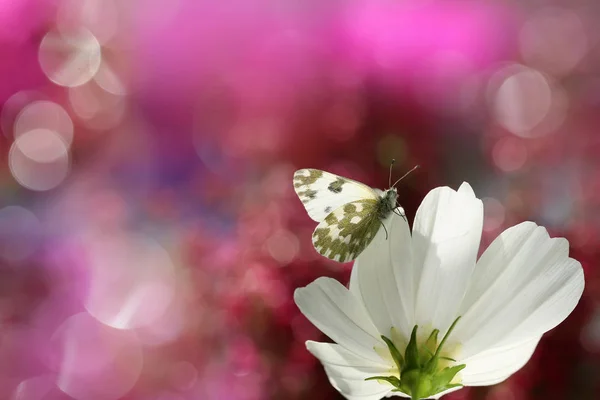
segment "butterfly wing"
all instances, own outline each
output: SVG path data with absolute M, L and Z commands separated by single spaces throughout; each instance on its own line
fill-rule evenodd
M 356 181 L 323 171 L 315 169 L 302 169 L 295 172 L 293 180 L 295 190 L 298 196 L 304 205 L 310 217 L 317 222 L 321 222 L 334 210 L 345 204 L 355 201 L 364 199 L 377 200 L 379 197 L 376 191 L 368 186 Z
M 382 225 L 377 213 L 378 200 L 370 199 L 362 199 L 342 205 L 326 216 L 324 220 L 318 225 L 313 234 L 313 245 L 320 254 L 335 261 L 346 262 L 354 260 L 371 242 Z

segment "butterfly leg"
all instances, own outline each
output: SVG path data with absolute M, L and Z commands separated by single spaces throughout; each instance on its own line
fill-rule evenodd
M 402 214 L 398 212 L 394 209 L 393 212 L 397 215 L 401 217 L 407 222 L 407 220 L 405 216 L 405 215 Z
M 384 223 L 382 223 L 384 222 L 380 220 L 380 222 L 382 226 L 383 227 L 386 234 L 386 240 L 388 240 L 388 233 L 387 228 L 386 228 Z

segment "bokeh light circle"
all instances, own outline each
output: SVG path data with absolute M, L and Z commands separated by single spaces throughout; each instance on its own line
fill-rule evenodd
M 300 244 L 298 238 L 292 232 L 285 230 L 280 230 L 274 233 L 266 240 L 266 250 L 271 257 L 282 265 L 288 264 L 296 258 L 300 249 Z
M 16 138 L 33 130 L 42 128 L 53 131 L 59 134 L 68 146 L 72 143 L 74 130 L 73 123 L 68 113 L 60 105 L 50 101 L 34 101 L 23 108 L 17 117 L 14 127 L 14 137 Z
M 194 323 L 186 313 L 184 306 L 182 296 L 175 297 L 165 312 L 157 319 L 153 321 L 153 324 L 140 327 L 136 329 L 138 337 L 145 347 L 153 347 L 162 346 L 168 343 L 175 341 L 189 325 Z M 197 318 L 201 318 L 205 313 L 205 308 L 199 304 L 194 305 L 194 314 Z
M 537 70 L 518 64 L 511 64 L 503 68 L 500 68 L 490 79 L 487 86 L 487 96 L 492 115 L 497 123 L 515 135 L 524 138 L 534 138 L 544 136 L 556 131 L 565 120 L 569 106 L 569 97 L 566 91 L 559 83 Z
M 119 14 L 117 6 L 114 0 L 61 0 L 57 15 L 57 26 L 60 31 L 68 33 L 84 25 L 97 39 L 101 43 L 106 43 L 114 37 L 118 30 Z
M 55 387 L 55 377 L 51 374 L 47 374 L 27 379 L 19 383 L 19 384 L 13 393 L 11 400 L 46 400 L 48 395 Z
M 34 129 L 19 136 L 14 143 L 27 158 L 39 163 L 50 163 L 62 158 L 68 157 L 68 152 L 67 145 L 63 140 L 61 136 L 54 131 L 46 129 Z
M 70 317 L 57 329 L 52 338 L 61 353 L 61 360 L 56 384 L 63 392 L 77 400 L 117 400 L 130 391 L 139 378 L 143 365 L 143 359 L 142 348 L 134 332 L 115 329 L 102 324 L 86 313 L 80 313 Z
M 492 157 L 495 165 L 504 172 L 513 172 L 518 170 L 524 166 L 527 160 L 528 155 L 527 153 L 527 149 L 519 139 L 512 137 L 506 137 L 499 140 L 494 146 L 492 152 Z
M 93 237 L 89 252 L 90 284 L 85 306 L 86 310 L 95 318 L 107 325 L 119 329 L 128 329 L 137 328 L 152 324 L 160 318 L 170 305 L 175 295 L 173 264 L 167 252 L 155 240 L 139 235 L 129 235 L 124 234 L 108 237 Z
M 84 124 L 88 128 L 95 130 L 105 130 L 113 128 L 119 124 L 124 116 L 127 108 L 124 96 L 115 94 L 106 90 L 99 86 L 98 81 L 94 80 L 77 87 L 69 88 L 68 95 L 71 106 L 73 110 Z
M 561 76 L 567 74 L 574 69 L 587 53 L 589 41 L 582 22 L 578 14 L 572 10 L 552 6 L 542 8 L 528 19 L 521 30 L 519 37 L 519 45 L 521 53 L 527 64 L 543 70 L 556 76 Z
M 499 72 L 499 74 L 505 74 L 501 83 L 493 95 L 493 111 L 497 122 L 516 135 L 525 137 L 530 136 L 530 132 L 540 124 L 549 113 L 552 103 L 552 91 L 546 78 L 538 71 L 524 67 L 513 66 L 509 69 Z
M 37 129 L 20 136 L 13 143 L 9 152 L 9 168 L 16 181 L 22 186 L 32 190 L 43 191 L 52 189 L 59 185 L 67 176 L 70 168 L 70 160 L 67 146 L 60 135 L 53 131 L 42 129 Z
M 39 50 L 39 59 L 40 65 L 43 71 L 50 80 L 60 86 L 73 87 L 84 84 L 93 78 L 97 72 L 100 66 L 102 57 L 100 44 L 93 34 L 86 30 L 82 29 L 76 31 L 65 33 L 53 31 L 49 32 L 42 40 Z
M 127 89 L 122 79 L 118 75 L 112 67 L 105 61 L 103 61 L 100 66 L 98 71 L 93 80 L 103 89 L 108 92 L 113 94 L 122 96 L 127 93 Z
M 33 102 L 45 99 L 45 96 L 38 92 L 34 91 L 18 91 L 8 98 L 1 107 L 0 118 L 0 125 L 3 133 L 6 137 L 11 138 L 13 137 L 13 133 L 16 121 L 24 108 Z

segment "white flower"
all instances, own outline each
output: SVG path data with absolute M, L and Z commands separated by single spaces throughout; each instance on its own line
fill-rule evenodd
M 372 243 L 356 261 L 348 289 L 332 278 L 320 278 L 295 292 L 295 301 L 304 315 L 337 344 L 307 341 L 307 349 L 321 361 L 332 385 L 348 399 L 373 400 L 395 395 L 415 398 L 435 398 L 464 386 L 491 385 L 502 381 L 521 368 L 529 359 L 542 335 L 562 322 L 575 307 L 583 292 L 584 278 L 580 263 L 568 257 L 568 241 L 562 238 L 550 238 L 546 229 L 531 222 L 525 222 L 504 231 L 477 260 L 483 221 L 483 205 L 465 182 L 458 191 L 445 187 L 436 188 L 426 196 L 416 214 L 412 234 L 404 218 L 394 215 L 386 222 L 388 240 L 382 228 Z M 431 361 L 440 344 L 434 328 L 448 337 L 435 362 Z M 411 333 L 418 324 L 416 343 L 408 344 Z M 412 351 L 413 365 L 407 370 Z M 448 335 L 449 327 L 457 321 L 456 325 Z

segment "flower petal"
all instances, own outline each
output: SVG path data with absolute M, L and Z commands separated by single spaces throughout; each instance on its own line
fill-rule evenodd
M 412 267 L 412 254 L 410 230 L 405 219 L 393 213 L 386 223 L 388 234 L 387 238 L 384 230 L 380 229 L 373 241 L 357 259 L 353 268 L 350 290 L 361 298 L 371 318 L 381 334 L 390 337 L 391 333 L 390 329 L 394 327 L 408 338 L 414 325 L 413 310 L 412 278 L 410 274 Z
M 435 188 L 425 197 L 416 214 L 413 229 L 412 245 L 413 249 L 414 281 L 417 288 L 415 310 L 416 324 L 435 327 L 444 332 L 455 319 L 476 261 L 483 224 L 483 206 L 481 201 L 475 197 L 471 188 L 467 183 L 463 183 L 458 192 L 446 187 Z
M 541 337 L 539 336 L 516 345 L 500 347 L 483 352 L 465 360 L 461 360 L 460 363 L 465 363 L 466 367 L 460 372 L 463 385 L 468 386 L 483 386 L 492 385 L 503 381 L 525 365 L 532 355 Z
M 373 324 L 362 303 L 337 281 L 333 279 L 322 277 L 303 288 L 296 289 L 294 296 L 295 302 L 303 314 L 319 329 L 337 343 L 356 354 L 375 362 L 382 362 L 381 357 L 374 351 L 374 347 L 385 347 L 385 343 L 381 339 L 379 333 Z
M 356 260 L 351 271 L 351 274 L 348 286 L 349 291 L 357 298 L 361 300 L 362 302 L 362 295 L 359 281 L 358 276 L 358 269 L 354 267 L 356 266 Z
M 452 336 L 463 343 L 463 358 L 468 357 L 490 348 L 519 343 L 540 336 L 560 323 L 571 313 L 581 297 L 584 286 L 583 271 L 579 262 L 568 257 L 568 242 L 561 238 L 551 239 L 545 229 L 531 222 L 524 222 L 505 231 L 492 243 L 479 260 L 461 309 L 462 318 Z
M 308 350 L 321 361 L 332 385 L 348 399 L 355 399 L 378 400 L 393 390 L 390 385 L 382 384 L 376 381 L 364 381 L 369 377 L 386 375 L 390 375 L 390 366 L 382 363 L 376 363 L 350 352 L 339 345 L 335 344 L 323 343 L 307 341 L 306 344 Z

